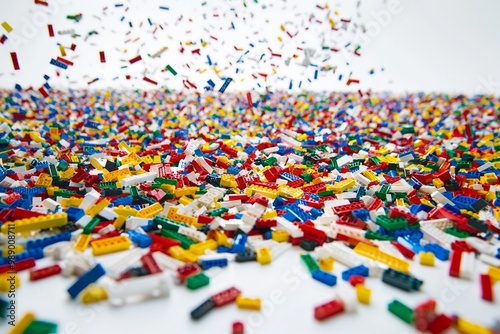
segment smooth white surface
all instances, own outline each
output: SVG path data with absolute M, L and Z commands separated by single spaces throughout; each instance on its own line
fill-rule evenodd
M 339 16 L 332 15 L 340 27 L 339 18 L 351 18 L 352 22 L 347 31 L 332 32 L 326 24 L 308 24 L 311 13 L 315 19 L 326 23 L 327 11 L 315 8 L 316 4 L 325 5 L 321 2 L 293 0 L 281 1 L 260 0 L 257 4 L 248 0 L 246 9 L 241 1 L 231 0 L 211 1 L 205 6 L 201 6 L 202 1 L 171 1 L 50 0 L 48 8 L 36 5 L 31 1 L 15 1 L 1 0 L 0 5 L 0 22 L 8 21 L 14 30 L 0 50 L 0 86 L 12 88 L 17 82 L 25 87 L 32 85 L 37 88 L 44 83 L 43 74 L 51 76 L 50 86 L 62 88 L 87 87 L 87 82 L 100 77 L 90 88 L 108 87 L 153 89 L 158 88 L 142 80 L 144 74 L 168 88 L 183 88 L 182 79 L 190 79 L 201 92 L 211 78 L 219 90 L 226 75 L 233 78 L 228 90 L 248 90 L 268 86 L 272 89 L 288 89 L 291 80 L 296 91 L 300 80 L 304 89 L 315 90 L 364 90 L 405 92 L 411 91 L 500 94 L 500 21 L 498 17 L 500 2 L 496 0 L 421 0 L 373 0 L 360 2 L 358 17 L 357 1 L 329 1 L 330 9 L 339 11 Z M 75 53 L 67 49 L 68 57 L 76 63 L 71 69 L 61 71 L 61 77 L 54 76 L 56 68 L 48 62 L 59 55 L 58 42 L 68 47 L 74 42 L 77 46 Z M 312 62 L 320 66 L 328 64 L 338 67 L 337 73 L 321 72 L 317 80 L 313 80 L 315 68 L 300 66 L 305 56 L 298 46 L 317 50 Z M 234 50 L 235 46 L 251 52 L 245 57 L 258 59 L 263 52 L 269 57 L 268 47 L 283 54 L 283 58 L 273 58 L 259 64 L 249 59 L 237 66 L 235 62 L 244 52 Z M 195 47 L 186 46 L 184 54 L 179 53 L 180 43 L 191 41 L 200 44 L 200 38 L 210 44 L 201 50 L 201 56 L 190 54 Z M 96 29 L 98 35 L 73 39 L 68 35 L 57 35 L 58 30 L 73 29 L 83 36 Z M 21 70 L 13 71 L 10 56 L 11 51 L 17 52 Z M 164 26 L 164 30 L 153 35 L 146 18 Z M 345 49 L 351 52 L 326 52 L 321 50 L 322 45 L 343 49 L 347 43 L 353 44 Z M 297 37 L 290 39 L 279 29 L 282 22 L 292 33 L 299 32 Z M 207 54 L 221 71 L 219 78 L 207 64 Z M 66 15 L 83 13 L 83 18 L 78 24 L 66 19 Z M 167 72 L 159 72 L 169 64 L 180 73 L 175 78 Z M 154 54 L 164 46 L 170 48 L 157 59 L 148 58 L 147 54 Z M 359 85 L 345 86 L 350 72 L 353 78 L 362 80 Z M 47 21 L 53 24 L 56 36 L 49 39 L 46 26 Z M 144 61 L 131 65 L 127 61 L 140 53 Z M 356 44 L 361 44 L 361 57 L 353 56 L 352 52 Z M 253 79 L 251 73 L 269 73 L 267 82 L 261 77 Z M 99 63 L 99 53 L 105 50 L 107 63 Z M 295 54 L 300 57 L 285 66 L 285 59 Z M 276 75 L 272 76 L 272 64 L 279 65 Z M 235 24 L 236 30 L 228 30 L 231 21 Z M 368 31 L 364 36 L 360 33 L 362 25 Z M 126 73 L 138 79 L 125 80 Z M 170 11 L 160 10 L 158 6 L 168 6 Z M 123 3 L 124 7 L 114 8 L 115 3 Z M 281 43 L 276 39 L 281 35 L 285 42 Z M 338 82 L 338 74 L 343 74 L 343 80 Z M 106 16 L 101 10 L 107 6 Z M 129 20 L 135 28 L 129 29 Z M 238 15 L 236 19 L 232 7 Z
M 86 306 L 77 301 L 71 301 L 66 290 L 73 282 L 74 278 L 53 277 L 37 282 L 28 282 L 27 272 L 21 272 L 21 287 L 17 292 L 17 316 L 33 310 L 38 319 L 58 322 L 60 334 L 91 333 L 230 333 L 232 321 L 243 321 L 248 333 L 415 333 L 414 329 L 387 311 L 387 305 L 395 298 L 412 308 L 431 297 L 436 299 L 439 311 L 462 316 L 471 321 L 490 326 L 499 315 L 498 299 L 493 305 L 480 299 L 479 273 L 484 273 L 487 267 L 476 261 L 475 273 L 471 280 L 456 279 L 448 276 L 449 261 L 443 262 L 436 259 L 436 267 L 423 267 L 418 264 L 418 260 L 412 263 L 411 274 L 425 281 L 420 292 L 408 293 L 382 283 L 380 278 L 368 278 L 365 285 L 372 290 L 371 305 L 359 304 L 356 313 L 344 313 L 319 323 L 313 318 L 314 307 L 332 300 L 339 291 L 354 289 L 340 278 L 346 267 L 338 263 L 334 264 L 334 273 L 337 277 L 337 286 L 329 287 L 312 279 L 300 260 L 298 246 L 294 248 L 269 265 L 263 266 L 257 263 L 231 263 L 212 279 L 208 286 L 192 292 L 185 287 L 172 284 L 169 297 L 121 307 L 111 307 L 106 302 Z M 261 312 L 238 309 L 235 303 L 214 310 L 199 321 L 190 320 L 190 311 L 212 295 L 233 286 L 241 290 L 244 296 L 263 299 Z M 124 255 L 117 253 L 96 258 L 106 267 Z M 39 267 L 50 264 L 49 260 L 38 261 Z M 496 284 L 495 291 L 498 297 L 500 293 L 500 284 Z M 0 332 L 4 332 L 6 327 L 4 322 L 0 327 Z

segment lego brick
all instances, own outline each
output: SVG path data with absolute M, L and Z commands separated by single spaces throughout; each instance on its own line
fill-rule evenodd
M 91 244 L 92 252 L 94 256 L 102 255 L 129 249 L 131 245 L 130 239 L 124 236 L 117 236 L 113 237 L 104 239 L 92 242 Z
M 7 222 L 1 226 L 1 230 L 3 234 L 7 234 L 9 230 L 13 231 L 15 233 L 25 232 L 29 231 L 65 226 L 68 222 L 68 217 L 66 213 L 59 213 L 43 216 L 23 219 Z
M 75 299 L 81 291 L 83 291 L 88 285 L 97 281 L 101 276 L 105 275 L 105 271 L 103 267 L 98 263 L 96 266 L 77 279 L 73 285 L 67 290 L 70 295 L 72 299 Z

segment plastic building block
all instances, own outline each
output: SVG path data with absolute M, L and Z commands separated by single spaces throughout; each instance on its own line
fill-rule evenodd
M 447 329 L 451 327 L 453 323 L 453 319 L 444 314 L 438 314 L 434 319 L 429 325 L 427 328 L 428 331 L 433 334 L 438 334 L 446 332 Z
M 236 299 L 241 293 L 237 288 L 232 287 L 230 288 L 225 290 L 212 296 L 211 298 L 214 302 L 216 307 L 221 307 L 225 305 L 235 301 Z
M 244 324 L 242 322 L 236 321 L 237 322 L 233 322 L 232 326 L 232 330 L 231 334 L 244 334 L 245 332 L 244 328 Z
M 402 320 L 410 325 L 414 323 L 415 317 L 414 311 L 410 308 L 399 301 L 397 300 L 393 300 L 388 306 L 388 310 L 396 316 Z
M 333 275 L 327 272 L 325 272 L 321 270 L 314 270 L 312 273 L 312 278 L 316 280 L 329 286 L 333 286 L 336 285 L 337 280 L 336 276 Z
M 72 299 L 75 299 L 86 287 L 92 283 L 96 282 L 99 278 L 105 275 L 105 271 L 103 267 L 98 263 L 96 266 L 87 272 L 83 275 L 67 290 L 70 295 Z
M 137 277 L 132 277 L 122 281 L 116 282 L 110 282 L 106 281 L 107 284 L 104 287 L 108 294 L 109 303 L 114 306 L 121 306 L 125 304 L 134 302 L 139 299 L 143 300 L 145 299 L 158 298 L 167 296 L 170 290 L 169 288 L 168 277 L 162 273 L 157 273 L 159 274 L 145 275 Z
M 376 247 L 360 242 L 354 249 L 355 252 L 359 254 L 367 257 L 373 260 L 378 261 L 387 265 L 391 268 L 404 272 L 408 272 L 410 264 L 405 261 L 393 256 L 379 250 Z
M 431 252 L 420 252 L 419 255 L 420 259 L 420 263 L 421 265 L 430 266 L 434 266 L 434 254 Z
M 262 265 L 268 264 L 271 263 L 272 259 L 272 256 L 269 248 L 265 248 L 261 248 L 256 251 L 256 256 L 257 262 L 258 262 Z
M 228 264 L 228 259 L 226 258 L 218 258 L 216 259 L 210 259 L 199 261 L 201 262 L 200 264 L 204 271 L 205 270 L 206 270 L 213 267 L 226 267 Z
M 361 284 L 357 284 L 355 287 L 357 298 L 360 303 L 368 305 L 369 303 L 370 305 L 371 293 L 371 289 L 368 288 Z
M 131 245 L 130 239 L 124 236 L 118 236 L 99 240 L 93 241 L 91 244 L 92 252 L 94 256 L 102 255 L 129 249 Z
M 349 280 L 348 280 L 351 285 L 355 287 L 356 286 L 359 284 L 364 284 L 365 282 L 365 277 L 360 275 L 353 275 L 349 277 Z
M 93 283 L 94 284 L 91 284 L 81 292 L 80 297 L 82 303 L 85 304 L 90 304 L 95 303 L 109 299 L 108 298 L 108 294 L 106 290 L 102 287 L 98 285 Z
M 133 243 L 138 245 L 141 248 L 145 248 L 149 247 L 152 243 L 152 238 L 149 236 L 145 234 L 140 233 L 136 231 L 128 231 L 128 235 L 130 239 Z
M 255 310 L 260 310 L 261 308 L 261 300 L 258 298 L 253 299 L 251 298 L 244 297 L 240 295 L 236 298 L 236 303 L 238 307 L 238 308 L 242 309 Z
M 305 265 L 308 270 L 311 274 L 315 271 L 320 269 L 318 264 L 310 254 L 304 254 L 300 256 L 302 261 Z
M 423 283 L 423 281 L 416 279 L 416 278 L 402 272 L 399 272 L 392 269 L 388 269 L 384 271 L 382 277 L 382 281 L 387 284 L 391 285 L 402 290 L 409 291 L 418 291 Z
M 193 310 L 190 314 L 192 319 L 195 320 L 199 320 L 213 309 L 217 306 L 216 305 L 213 299 L 209 298 Z
M 235 261 L 238 262 L 250 262 L 257 261 L 257 254 L 254 252 L 249 250 L 245 250 L 244 252 L 239 254 L 235 257 Z
M 57 214 L 52 214 L 38 217 L 22 219 L 4 223 L 1 228 L 2 234 L 7 234 L 9 230 L 13 231 L 15 233 L 25 232 L 30 231 L 55 227 L 58 227 L 66 225 L 68 221 L 67 213 L 59 213 Z
M 33 313 L 29 312 L 25 314 L 18 320 L 20 321 L 16 321 L 15 326 L 10 330 L 9 334 L 23 334 L 31 323 L 35 321 L 35 317 Z
M 75 244 L 74 249 L 75 249 L 80 252 L 84 252 L 87 248 L 89 244 L 92 239 L 92 235 L 90 234 L 81 234 L 78 238 L 76 243 Z
M 342 279 L 345 281 L 349 281 L 350 277 L 354 275 L 360 275 L 358 276 L 368 277 L 369 273 L 369 269 L 366 267 L 362 265 L 358 265 L 360 266 L 353 267 L 342 272 Z
M 51 333 L 56 333 L 57 331 L 58 325 L 54 323 L 43 321 L 37 320 L 33 320 L 24 331 L 23 334 L 30 334 Z
M 11 264 L 11 263 L 4 265 L 0 267 L 0 274 L 3 274 L 9 271 L 19 272 L 30 268 L 35 267 L 35 262 L 34 258 L 25 258 L 27 259 L 23 259 Z
M 195 275 L 189 276 L 186 280 L 186 285 L 189 289 L 194 290 L 198 289 L 204 286 L 208 285 L 210 280 L 209 277 L 202 273 L 200 273 Z
M 481 297 L 482 299 L 490 302 L 494 302 L 493 289 L 493 283 L 491 277 L 487 274 L 482 274 L 480 275 L 481 293 Z
M 141 261 L 144 267 L 150 275 L 152 275 L 163 272 L 154 258 L 151 253 L 147 253 L 149 254 L 146 254 L 141 257 Z
M 424 246 L 424 251 L 433 253 L 435 257 L 442 261 L 448 261 L 450 252 L 446 249 L 438 245 L 438 244 L 429 243 Z
M 334 264 L 334 260 L 332 257 L 329 257 L 325 258 L 321 258 L 318 260 L 318 264 L 321 270 L 326 271 L 324 272 L 329 272 L 333 271 Z
M 314 313 L 314 318 L 317 320 L 324 320 L 333 316 L 344 312 L 344 306 L 342 302 L 338 300 L 334 300 L 329 302 L 316 307 L 315 306 Z

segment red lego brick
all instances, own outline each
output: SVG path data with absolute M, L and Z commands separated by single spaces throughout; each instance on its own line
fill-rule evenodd
M 30 280 L 33 281 L 39 280 L 45 278 L 52 276 L 57 275 L 62 272 L 62 268 L 57 264 L 31 271 L 30 272 Z
M 402 255 L 409 259 L 413 259 L 413 257 L 417 254 L 411 250 L 407 248 L 401 244 L 395 241 L 390 242 L 399 250 Z
M 241 322 L 237 321 L 232 324 L 232 334 L 244 334 L 244 324 Z
M 453 321 L 452 318 L 444 314 L 439 314 L 429 325 L 427 329 L 431 334 L 440 334 L 444 332 L 449 328 L 451 327 Z
M 375 198 L 372 202 L 367 209 L 370 211 L 375 210 L 376 210 L 383 206 L 383 201 L 378 198 Z
M 304 233 L 303 239 L 307 239 L 316 241 L 317 242 L 321 245 L 326 241 L 327 237 L 325 232 L 317 229 L 312 226 L 306 224 L 302 224 L 298 226 Z
M 354 287 L 359 284 L 364 284 L 366 278 L 360 275 L 353 275 L 349 277 L 349 283 Z
M 6 273 L 7 272 L 11 270 L 13 271 L 17 272 L 25 270 L 30 268 L 35 267 L 35 260 L 32 258 L 28 258 L 23 260 L 15 262 L 13 270 L 12 269 L 10 265 L 11 264 L 5 264 L 7 265 L 0 266 L 0 274 Z
M 482 299 L 490 302 L 494 302 L 493 287 L 493 283 L 490 276 L 487 274 L 482 274 L 480 275 L 481 289 L 481 297 Z
M 201 268 L 196 264 L 192 263 L 189 263 L 182 266 L 177 269 L 177 273 L 178 277 L 182 284 L 189 277 L 193 275 L 195 275 L 201 272 Z
M 334 300 L 319 306 L 314 309 L 314 316 L 316 320 L 323 320 L 343 312 L 344 311 L 344 307 L 343 303 L 337 300 Z
M 146 254 L 142 256 L 141 261 L 146 270 L 150 273 L 148 274 L 154 274 L 162 272 L 162 270 L 154 259 L 152 255 L 153 254 Z
M 293 181 L 288 181 L 287 185 L 293 188 L 298 188 L 303 186 L 305 182 L 304 181 L 303 179 L 297 179 Z
M 450 263 L 449 272 L 449 276 L 460 278 L 460 267 L 462 252 L 458 251 L 453 251 L 451 256 Z
M 355 202 L 345 205 L 336 206 L 332 208 L 333 212 L 338 215 L 346 214 L 350 213 L 355 210 L 362 209 L 366 208 L 364 202 L 360 201 L 356 202 Z
M 347 225 L 353 227 L 361 229 L 363 229 L 366 227 L 366 223 L 359 219 L 354 218 L 347 215 L 341 215 L 337 221 L 337 224 L 343 225 Z
M 431 322 L 433 322 L 436 316 L 435 312 L 436 306 L 436 301 L 431 299 L 423 303 L 418 305 L 414 310 L 415 314 L 415 325 L 417 329 L 421 332 L 426 332 Z
M 392 207 L 389 212 L 389 215 L 388 215 L 390 218 L 394 218 L 401 217 L 407 220 L 410 225 L 411 225 L 417 222 L 418 220 L 419 219 L 415 215 L 410 212 L 407 212 L 401 209 L 396 207 Z
M 254 227 L 255 228 L 265 228 L 276 227 L 277 225 L 277 221 L 273 219 L 257 219 L 256 223 Z
M 451 245 L 451 249 L 454 251 L 467 252 L 471 252 L 475 253 L 476 251 L 475 249 L 468 245 L 465 241 L 461 240 L 455 240 Z
M 238 295 L 240 295 L 241 291 L 234 287 L 232 287 L 219 293 L 211 297 L 217 307 L 220 307 L 235 301 Z
M 208 224 L 212 222 L 215 218 L 216 217 L 212 217 L 205 214 L 202 214 L 198 216 L 197 222 L 201 224 Z

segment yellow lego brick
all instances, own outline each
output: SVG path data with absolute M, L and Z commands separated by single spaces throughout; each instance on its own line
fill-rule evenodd
M 255 298 L 255 299 L 244 297 L 240 295 L 236 298 L 236 303 L 238 307 L 238 308 L 242 309 L 255 310 L 260 310 L 261 308 L 261 299 L 259 298 Z
M 79 163 L 80 161 L 78 157 L 79 156 L 73 155 L 70 157 L 71 162 L 74 163 Z
M 15 326 L 7 333 L 9 334 L 23 334 L 29 325 L 35 320 L 35 316 L 33 313 L 29 312 L 25 314 L 24 315 L 20 320 L 16 322 Z
M 368 288 L 361 284 L 357 284 L 355 287 L 357 298 L 360 303 L 368 305 L 369 303 L 370 305 L 371 289 Z
M 120 142 L 118 146 L 121 149 L 127 152 L 127 153 L 131 153 L 132 152 L 132 148 L 131 148 L 124 142 Z
M 186 205 L 187 205 L 193 201 L 194 200 L 190 198 L 185 196 L 182 196 L 182 197 L 178 199 L 179 204 Z
M 230 174 L 222 174 L 221 177 L 220 186 L 228 188 L 233 188 L 237 187 L 237 183 L 235 180 L 235 179 L 234 175 Z
M 277 213 L 276 210 L 270 210 L 272 211 L 268 211 L 263 214 L 261 218 L 264 219 L 271 219 L 277 217 Z
M 76 170 L 74 168 L 70 167 L 65 171 L 59 171 L 59 175 L 60 179 L 67 180 L 71 179 L 76 173 Z
M 185 250 L 183 255 L 184 257 L 183 262 L 190 263 L 197 263 L 198 261 L 198 255 L 195 254 L 190 251 L 186 250 Z
M 91 244 L 92 252 L 94 256 L 103 255 L 111 253 L 125 250 L 129 249 L 131 245 L 131 241 L 125 236 L 118 236 L 99 240 L 93 241 Z
M 442 182 L 440 179 L 436 178 L 435 177 L 432 181 L 433 185 L 437 188 L 440 188 L 444 186 L 443 180 Z
M 39 187 L 43 187 L 46 188 L 51 186 L 53 180 L 51 176 L 45 173 L 41 173 L 43 174 L 40 174 L 36 182 L 35 181 L 35 186 Z
M 179 214 L 177 213 L 178 209 L 177 207 L 170 206 L 168 211 L 167 214 L 167 218 L 193 226 L 198 228 L 202 226 L 203 226 L 203 224 L 199 224 L 196 218 L 188 215 Z
M 83 200 L 83 198 L 74 197 L 70 197 L 69 202 L 69 206 L 79 207 L 79 206 Z
M 322 271 L 330 272 L 333 270 L 334 264 L 334 259 L 330 257 L 329 257 L 325 259 L 319 259 L 318 262 L 319 265 Z
M 304 191 L 302 189 L 298 188 L 294 188 L 287 185 L 282 185 L 278 187 L 279 196 L 284 197 L 300 198 L 304 195 Z
M 163 211 L 163 206 L 159 203 L 157 202 L 153 204 L 140 210 L 137 214 L 138 217 L 147 218 L 151 218 L 155 216 Z
M 126 221 L 127 217 L 122 215 L 119 215 L 115 220 L 113 224 L 113 226 L 117 229 L 123 228 L 122 227 Z
M 52 214 L 43 216 L 21 219 L 4 223 L 1 227 L 2 234 L 7 234 L 9 230 L 15 233 L 44 229 L 55 227 L 63 226 L 67 224 L 68 218 L 66 213 L 60 213 L 56 214 Z
M 422 198 L 421 199 L 421 203 L 432 207 L 436 207 L 435 206 L 433 203 L 426 199 Z
M 248 190 L 249 188 L 252 193 L 257 193 L 263 195 L 272 199 L 275 199 L 278 195 L 278 191 L 273 189 L 255 185 L 251 185 L 251 186 L 247 188 Z
M 461 333 L 466 334 L 491 334 L 495 333 L 492 330 L 482 326 L 463 319 L 462 318 L 458 318 L 456 325 L 457 330 Z
M 494 192 L 488 191 L 490 192 L 486 192 L 485 200 L 488 201 L 494 201 L 497 197 L 495 192 Z
M 135 209 L 127 205 L 127 206 L 120 205 L 120 206 L 113 208 L 113 210 L 116 214 L 127 217 L 128 216 L 137 216 L 138 212 L 139 211 Z
M 8 257 L 10 254 L 11 256 L 13 251 L 13 254 L 19 254 L 23 252 L 24 248 L 20 245 L 16 244 L 14 248 L 12 249 L 7 247 L 3 249 L 2 253 L 3 257 Z
M 482 183 L 486 183 L 495 184 L 498 180 L 498 179 L 495 173 L 486 173 L 480 178 Z
M 146 164 L 153 164 L 154 162 L 154 160 L 149 156 L 145 156 L 141 158 L 141 161 L 145 163 Z
M 218 246 L 222 246 L 230 248 L 231 246 L 232 248 L 232 244 L 230 243 L 228 238 L 224 232 L 220 230 L 215 230 L 217 231 L 210 231 L 208 237 L 213 239 L 217 242 Z
M 367 170 L 361 173 L 361 174 L 370 180 L 370 181 L 379 182 L 380 180 L 372 170 Z
M 9 273 L 0 274 L 0 292 L 4 292 L 5 293 L 9 292 L 10 289 L 11 291 L 11 286 L 14 284 L 15 288 L 19 288 L 21 283 L 19 277 L 17 273 L 7 272 Z
M 95 168 L 98 170 L 103 170 L 104 168 L 102 164 L 95 158 L 91 158 L 90 160 L 90 164 Z
M 104 199 L 102 200 L 93 206 L 86 210 L 86 214 L 92 217 L 94 217 L 98 214 L 111 203 L 106 199 Z
M 460 211 L 462 215 L 468 215 L 474 218 L 479 219 L 479 214 L 474 212 L 463 209 L 460 210 Z
M 200 190 L 200 188 L 198 187 L 184 187 L 175 190 L 174 195 L 178 198 L 183 197 L 181 196 L 189 195 L 193 196 L 197 193 L 196 192 Z
M 379 250 L 377 247 L 366 244 L 360 241 L 354 249 L 356 253 L 364 256 L 373 260 L 383 263 L 387 265 L 391 268 L 408 274 L 410 264 L 407 262 L 389 254 Z
M 9 23 L 5 21 L 1 24 L 4 29 L 9 33 L 14 29 L 9 25 Z
M 46 188 L 47 190 L 47 194 L 50 196 L 54 196 L 54 192 L 59 189 L 59 187 L 51 186 Z
M 51 139 L 55 140 L 59 140 L 60 138 L 59 129 L 56 127 L 51 127 L 50 130 L 50 135 Z
M 257 261 L 262 265 L 263 265 L 271 263 L 272 259 L 270 250 L 268 249 L 270 248 L 261 248 L 257 250 L 257 255 L 256 253 Z
M 171 257 L 180 261 L 184 261 L 185 260 L 184 256 L 185 250 L 180 246 L 173 246 L 168 249 L 168 253 Z
M 98 302 L 103 301 L 108 299 L 108 295 L 106 290 L 102 287 L 97 285 L 98 284 L 91 284 L 81 292 L 81 302 L 84 304 L 89 304 Z
M 420 252 L 419 255 L 420 259 L 420 263 L 421 265 L 430 266 L 434 266 L 435 258 L 434 259 L 434 254 L 431 252 Z
M 491 277 L 493 284 L 499 281 L 500 281 L 500 268 L 498 268 L 490 266 L 488 270 L 488 275 Z
M 289 238 L 289 234 L 286 231 L 282 230 L 278 230 L 280 231 L 272 231 L 272 239 L 278 242 L 288 242 Z
M 134 152 L 132 152 L 126 157 L 121 160 L 122 165 L 129 164 L 133 166 L 135 166 L 141 163 L 142 161 L 142 159 Z
M 356 185 L 356 181 L 354 179 L 350 178 L 345 180 L 344 180 L 336 183 L 329 187 L 329 190 L 331 190 L 335 193 L 340 193 L 344 192 L 349 189 L 355 186 Z
M 213 250 L 217 250 L 218 244 L 215 240 L 211 239 L 206 240 L 206 241 L 191 245 L 189 248 L 189 251 L 197 255 L 203 255 L 207 249 Z
M 74 249 L 81 252 L 84 252 L 87 248 L 92 238 L 92 235 L 90 234 L 80 234 L 74 246 Z

